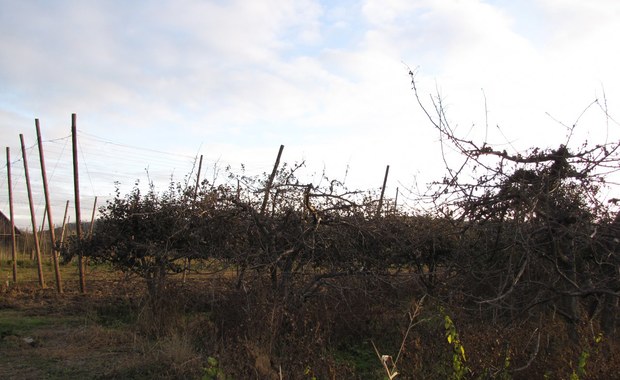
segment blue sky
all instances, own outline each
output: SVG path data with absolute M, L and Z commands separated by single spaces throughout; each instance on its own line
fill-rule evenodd
M 82 155 L 90 175 L 83 189 L 85 198 L 110 196 L 114 190 L 114 179 L 131 185 L 147 166 L 153 177 L 158 169 L 167 180 L 172 171 L 178 180 L 191 169 L 191 156 L 205 155 L 205 170 L 213 172 L 213 165 L 245 165 L 253 171 L 269 171 L 280 143 L 286 146 L 283 159 L 288 162 L 306 160 L 310 173 L 326 169 L 330 177 L 345 178 L 352 188 L 379 188 L 386 165 L 391 167 L 388 193 L 442 177 L 443 165 L 437 135 L 415 102 L 408 77 L 408 66 L 416 70 L 420 91 L 425 95 L 439 90 L 445 100 L 449 117 L 458 132 L 476 139 L 488 133 L 489 141 L 514 149 L 557 146 L 567 133 L 555 119 L 571 125 L 587 105 L 605 95 L 611 115 L 617 114 L 620 97 L 620 2 L 609 0 L 541 0 L 537 1 L 419 0 L 314 1 L 310 0 L 212 1 L 0 1 L 0 134 L 3 145 L 11 147 L 15 172 L 24 171 L 19 160 L 19 133 L 23 133 L 29 145 L 35 144 L 34 118 L 40 118 L 44 140 L 51 140 L 49 161 L 58 169 L 55 202 L 60 205 L 67 199 L 71 165 L 61 141 L 70 133 L 70 113 L 78 113 L 78 129 L 85 134 Z M 590 111 L 580 121 L 579 137 L 590 138 L 616 133 L 619 125 L 606 123 L 600 112 Z M 0 186 L 0 210 L 7 212 L 4 158 Z M 23 208 L 25 188 L 19 180 L 14 186 L 19 207 Z M 108 156 L 100 150 L 104 140 L 119 149 Z M 36 153 L 28 161 L 36 166 Z

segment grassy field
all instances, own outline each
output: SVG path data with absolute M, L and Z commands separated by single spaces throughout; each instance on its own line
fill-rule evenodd
M 186 335 L 180 330 L 157 339 L 141 333 L 139 318 L 145 319 L 141 305 L 142 284 L 104 266 L 89 266 L 87 273 L 87 294 L 79 294 L 77 268 L 73 263 L 61 267 L 65 293 L 61 295 L 56 293 L 52 266 L 48 262 L 44 267 L 47 285 L 43 290 L 38 285 L 36 265 L 27 259 L 18 264 L 18 284 L 10 284 L 3 280 L 0 302 L 0 379 L 142 379 L 165 378 L 201 378 L 204 371 L 202 356 L 191 345 Z M 2 263 L 2 279 L 10 278 L 10 266 L 6 261 Z

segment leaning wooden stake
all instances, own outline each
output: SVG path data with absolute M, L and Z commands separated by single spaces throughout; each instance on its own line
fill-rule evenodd
M 41 167 L 44 193 L 46 204 L 46 209 L 50 240 L 51 244 L 51 251 L 53 262 L 56 284 L 56 289 L 58 293 L 62 293 L 63 289 L 58 257 L 58 248 L 56 242 L 52 213 L 50 197 L 44 157 L 43 147 L 39 123 L 39 119 L 35 119 L 35 122 Z
M 38 232 L 39 234 L 39 240 L 42 245 L 41 248 L 42 252 L 44 251 L 45 245 L 43 239 L 43 234 L 44 226 L 46 222 L 47 214 L 47 209 L 44 209 L 43 217 L 42 218 L 41 225 Z
M 81 213 L 79 186 L 78 154 L 77 137 L 77 131 L 76 114 L 72 113 L 72 140 L 73 160 L 74 182 L 75 205 L 76 215 L 76 232 L 78 241 L 82 238 Z M 86 292 L 84 258 L 81 250 L 78 255 L 79 286 L 81 294 Z
M 199 160 L 199 164 L 197 173 L 196 184 L 194 191 L 194 193 L 193 200 L 196 201 L 200 184 L 200 176 L 202 168 L 203 156 L 204 155 L 201 155 Z
M 12 263 L 12 277 L 13 283 L 17 283 L 17 260 L 16 237 L 14 221 L 14 210 L 13 206 L 12 185 L 11 166 L 10 159 L 10 148 L 6 146 L 7 172 L 8 185 L 9 207 L 9 211 L 11 227 L 11 241 Z
M 266 208 L 268 201 L 270 192 L 279 164 L 284 147 L 284 145 L 281 145 L 279 149 L 279 150 L 274 167 L 266 185 L 265 189 L 265 193 L 260 213 L 263 214 Z
M 89 233 L 88 238 L 91 239 L 93 234 L 94 228 L 95 219 L 97 200 L 97 196 L 95 196 L 94 201 L 91 217 L 90 227 L 89 228 Z
M 22 151 L 22 155 L 25 173 L 25 177 L 29 202 L 31 217 L 33 236 L 36 255 L 37 267 L 38 273 L 39 285 L 43 288 L 45 287 L 45 283 L 43 275 L 41 255 L 38 231 L 36 220 L 35 211 L 32 193 L 31 189 L 27 158 L 23 134 L 20 134 L 21 147 Z
M 61 231 L 60 244 L 64 243 L 64 239 L 65 235 L 66 227 L 68 220 L 68 211 L 70 202 L 68 199 L 66 202 L 66 205 L 64 213 L 63 222 Z
M 396 193 L 394 201 L 394 205 L 393 210 L 395 214 L 398 210 L 398 203 L 399 189 L 397 186 L 396 191 Z
M 387 165 L 383 183 L 381 191 L 381 193 L 378 206 L 377 208 L 377 212 L 376 216 L 379 217 L 380 215 L 384 197 L 385 190 L 389 172 L 389 165 Z

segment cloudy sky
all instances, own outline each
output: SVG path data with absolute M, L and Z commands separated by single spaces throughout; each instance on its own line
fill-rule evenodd
M 389 192 L 442 177 L 443 165 L 436 133 L 414 100 L 408 70 L 413 68 L 423 100 L 436 91 L 443 97 L 450 121 L 459 133 L 512 149 L 559 146 L 567 134 L 563 124 L 572 125 L 587 106 L 598 98 L 612 116 L 620 113 L 620 2 L 613 0 L 348 0 L 342 1 L 282 0 L 74 1 L 0 0 L 0 135 L 3 146 L 10 146 L 18 207 L 26 206 L 19 135 L 24 133 L 30 161 L 37 176 L 34 119 L 39 117 L 57 193 L 51 194 L 59 205 L 70 197 L 71 163 L 67 145 L 72 113 L 77 113 L 85 199 L 108 196 L 114 192 L 114 181 L 129 183 L 146 171 L 180 179 L 190 171 L 194 156 L 204 154 L 206 176 L 215 176 L 214 166 L 245 164 L 253 172 L 269 171 L 280 144 L 285 145 L 283 160 L 291 163 L 306 160 L 310 173 L 325 169 L 331 178 L 346 179 L 351 188 L 380 188 L 386 165 L 390 165 Z M 578 122 L 584 138 L 594 140 L 620 127 L 605 122 L 598 107 L 591 107 Z M 0 169 L 0 210 L 8 214 L 5 159 Z

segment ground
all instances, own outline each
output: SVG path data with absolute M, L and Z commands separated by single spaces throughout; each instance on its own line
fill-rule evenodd
M 48 283 L 46 288 L 42 289 L 31 278 L 14 285 L 3 284 L 0 296 L 0 379 L 103 379 L 182 378 L 184 373 L 199 376 L 202 369 L 202 357 L 182 338 L 174 334 L 161 339 L 149 338 L 136 329 L 136 317 L 140 312 L 141 282 L 136 279 L 128 279 L 118 272 L 97 268 L 89 273 L 88 294 L 80 294 L 74 276 L 67 274 L 64 295 L 57 294 L 53 283 Z M 174 366 L 188 366 L 188 372 Z

